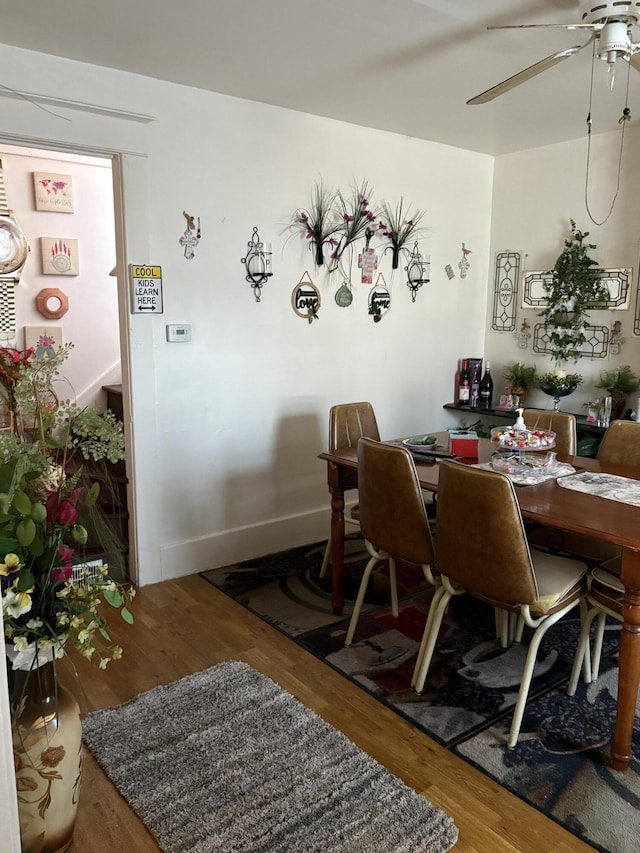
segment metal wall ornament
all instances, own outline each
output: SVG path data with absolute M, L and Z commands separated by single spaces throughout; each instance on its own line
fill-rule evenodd
M 518 282 L 520 277 L 521 255 L 520 251 L 505 251 L 496 253 L 492 321 L 491 326 L 492 330 L 501 332 L 514 331 L 516 327 L 516 321 Z
M 609 292 L 609 299 L 604 302 L 585 306 L 589 309 L 595 309 L 624 310 L 629 308 L 629 303 L 632 279 L 632 268 L 612 268 L 608 269 L 598 268 L 593 269 L 594 275 Z M 552 280 L 552 273 L 547 271 L 525 271 L 523 274 L 522 307 L 545 307 L 547 303 L 547 292 Z
M 404 268 L 407 273 L 407 285 L 411 293 L 412 302 L 415 302 L 418 290 L 425 284 L 430 281 L 429 275 L 430 261 L 429 257 L 424 259 L 418 248 L 418 242 L 415 240 L 413 249 L 410 254 L 407 266 Z
M 201 235 L 200 217 L 197 218 L 197 228 L 195 222 L 195 218 L 183 210 L 182 213 L 188 223 L 185 231 L 180 237 L 178 242 L 184 249 L 184 257 L 191 261 L 195 256 L 195 249 L 200 241 Z
M 523 318 L 520 329 L 514 336 L 518 342 L 518 347 L 522 349 L 527 349 L 529 340 L 531 337 L 530 325 L 527 318 Z
M 307 320 L 310 325 L 315 320 L 319 319 L 318 313 L 321 303 L 321 299 L 320 294 L 316 286 L 311 279 L 308 271 L 305 271 L 292 293 L 292 306 L 296 315 Z
M 348 307 L 352 304 L 353 296 L 351 289 L 346 281 L 343 282 L 335 295 L 335 302 L 340 307 Z
M 465 278 L 470 267 L 470 263 L 467 256 L 472 253 L 472 250 L 466 248 L 464 241 L 462 244 L 462 256 L 460 261 L 458 267 L 460 271 L 460 278 Z
M 246 271 L 246 280 L 250 283 L 253 290 L 256 301 L 260 303 L 261 297 L 261 291 L 263 286 L 273 274 L 272 267 L 272 257 L 271 244 L 263 244 L 260 238 L 257 226 L 253 228 L 252 238 L 248 241 L 248 251 L 245 257 L 241 259 L 241 263 L 244 264 Z
M 622 337 L 622 328 L 621 321 L 617 320 L 612 324 L 609 335 L 609 355 L 619 355 L 623 344 L 625 341 Z
M 609 330 L 604 326 L 589 324 L 584 331 L 586 339 L 580 348 L 579 356 L 594 359 L 602 359 L 607 357 L 609 341 Z M 550 341 L 550 329 L 543 324 L 536 324 L 534 328 L 533 343 L 533 351 L 537 353 L 553 355 L 555 350 Z
M 378 323 L 390 308 L 391 300 L 391 296 L 389 291 L 386 286 L 386 282 L 382 274 L 379 274 L 375 287 L 369 292 L 368 303 L 369 307 L 368 312 L 373 318 L 374 322 Z

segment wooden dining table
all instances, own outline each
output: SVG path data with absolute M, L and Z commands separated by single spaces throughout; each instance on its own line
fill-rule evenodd
M 640 675 L 640 507 L 560 487 L 555 479 L 551 479 L 539 484 L 516 487 L 516 492 L 523 519 L 619 546 L 622 550 L 621 579 L 625 588 L 622 632 L 620 640 L 618 694 L 615 728 L 610 757 L 611 766 L 617 770 L 626 770 L 632 757 L 632 734 Z M 318 454 L 326 462 L 331 504 L 332 607 L 335 614 L 343 614 L 344 521 L 345 493 L 357 487 L 357 449 L 353 448 Z M 597 460 L 578 456 L 559 457 L 560 461 L 568 462 L 578 469 L 596 472 L 602 471 L 640 480 L 640 471 L 617 466 L 601 466 Z M 438 493 L 439 462 L 423 460 L 417 455 L 413 455 L 421 488 Z M 459 460 L 470 464 L 489 461 L 495 447 L 487 440 L 479 439 L 478 459 Z M 446 444 L 448 437 L 446 433 L 435 433 L 439 444 Z M 400 438 L 389 443 L 401 444 Z

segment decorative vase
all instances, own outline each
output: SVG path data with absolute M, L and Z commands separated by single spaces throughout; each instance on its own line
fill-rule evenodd
M 324 265 L 324 247 L 322 242 L 318 240 L 315 241 L 313 241 L 314 249 L 315 260 L 315 264 L 318 268 Z
M 577 384 L 568 383 L 563 385 L 543 382 L 541 381 L 539 384 L 540 389 L 546 394 L 554 397 L 554 411 L 558 411 L 560 398 L 567 396 L 574 392 L 577 388 Z
M 14 717 L 12 734 L 22 853 L 64 853 L 71 846 L 76 817 L 82 765 L 82 734 L 79 704 L 57 681 L 53 661 L 27 671 L 17 670 L 12 673 L 15 677 L 11 701 Z
M 400 250 L 400 246 L 393 244 L 392 249 L 392 269 L 398 269 L 399 265 Z

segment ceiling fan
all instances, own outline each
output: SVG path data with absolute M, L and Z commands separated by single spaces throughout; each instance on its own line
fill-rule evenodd
M 640 0 L 582 0 L 579 6 L 579 14 L 580 20 L 572 24 L 531 24 L 491 26 L 487 29 L 550 28 L 562 28 L 570 30 L 584 30 L 591 33 L 591 37 L 583 44 L 561 50 L 541 60 L 467 101 L 468 105 L 484 104 L 564 60 L 572 57 L 589 45 L 595 42 L 594 49 L 597 56 L 608 63 L 609 69 L 613 74 L 616 61 L 622 59 L 630 63 L 636 70 L 640 71 L 640 42 L 634 44 L 631 33 L 632 27 L 640 24 Z

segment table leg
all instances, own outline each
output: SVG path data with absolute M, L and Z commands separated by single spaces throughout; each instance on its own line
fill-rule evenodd
M 626 770 L 632 757 L 632 735 L 640 675 L 640 552 L 623 549 L 621 579 L 625 586 L 624 607 L 624 620 L 620 639 L 618 693 L 615 728 L 611 751 L 611 766 L 616 770 Z
M 340 486 L 330 487 L 332 516 L 331 521 L 331 551 L 332 573 L 332 607 L 335 615 L 342 615 L 344 602 L 343 593 L 344 536 L 344 489 Z

